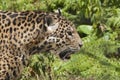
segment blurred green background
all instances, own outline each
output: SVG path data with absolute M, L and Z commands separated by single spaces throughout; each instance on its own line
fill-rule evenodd
M 76 26 L 77 30 L 80 35 L 82 39 L 84 44 L 80 51 L 72 56 L 70 60 L 66 61 L 62 61 L 52 54 L 48 53 L 44 53 L 37 55 L 32 56 L 29 66 L 25 68 L 20 79 L 21 80 L 120 80 L 120 0 L 0 0 L 0 9 L 3 10 L 15 11 L 32 10 L 40 10 L 49 12 L 53 12 L 60 8 L 62 12 L 62 15 L 73 22 Z

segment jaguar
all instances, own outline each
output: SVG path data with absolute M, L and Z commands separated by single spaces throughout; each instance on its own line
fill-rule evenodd
M 70 55 L 74 53 L 79 51 L 82 45 L 82 41 L 76 30 L 75 25 L 70 21 L 61 15 L 60 13 L 48 12 L 40 11 L 37 10 L 33 11 L 0 11 L 0 80 L 17 80 L 20 76 L 21 73 L 24 68 L 24 67 L 28 65 L 28 60 L 31 58 L 29 57 L 37 53 L 53 53 L 59 57 L 63 60 L 70 59 Z

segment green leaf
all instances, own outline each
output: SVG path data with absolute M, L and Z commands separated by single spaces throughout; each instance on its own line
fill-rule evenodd
M 77 27 L 77 31 L 80 33 L 91 34 L 91 33 L 93 30 L 93 26 L 89 25 L 81 25 Z

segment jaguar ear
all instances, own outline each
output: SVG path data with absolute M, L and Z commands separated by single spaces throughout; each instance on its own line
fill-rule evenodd
M 52 17 L 48 16 L 46 16 L 45 19 L 45 23 L 48 27 L 49 26 L 53 23 L 53 21 Z
M 45 19 L 45 27 L 46 27 L 48 31 L 52 32 L 56 30 L 58 27 L 58 22 L 57 24 L 56 19 L 55 21 L 53 17 L 49 15 L 50 16 L 46 16 Z

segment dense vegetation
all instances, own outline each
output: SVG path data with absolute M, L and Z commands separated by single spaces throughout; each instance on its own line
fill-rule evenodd
M 0 0 L 0 9 L 3 10 L 19 11 L 26 10 L 35 10 L 52 11 L 56 11 L 59 7 L 61 10 L 63 15 L 67 18 L 74 22 L 79 33 L 82 38 L 84 45 L 79 53 L 72 55 L 71 59 L 67 61 L 62 61 L 54 56 L 54 55 L 47 53 L 42 54 L 33 56 L 30 61 L 30 65 L 27 67 L 25 69 L 20 80 L 119 80 L 120 78 L 120 4 L 120 0 Z

